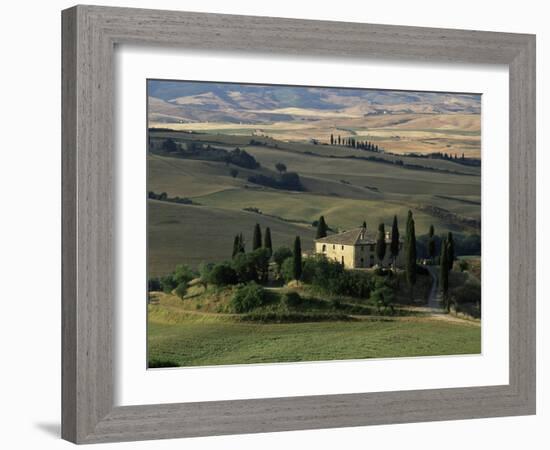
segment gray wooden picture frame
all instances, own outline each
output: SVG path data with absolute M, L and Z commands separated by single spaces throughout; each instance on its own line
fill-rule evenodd
M 62 437 L 76 443 L 87 443 L 358 426 L 365 425 L 535 414 L 535 35 L 503 33 L 195 13 L 87 6 L 76 6 L 62 12 L 62 260 Z M 173 46 L 190 49 L 234 51 L 339 58 L 387 58 L 420 61 L 503 64 L 509 67 L 510 184 L 509 385 L 408 391 L 133 406 L 113 406 L 113 349 L 114 265 L 113 261 L 114 171 L 113 115 L 114 49 L 117 44 Z

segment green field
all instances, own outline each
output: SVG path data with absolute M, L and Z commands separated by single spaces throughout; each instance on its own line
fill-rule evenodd
M 207 365 L 355 359 L 409 356 L 424 356 L 462 354 L 479 354 L 481 350 L 481 329 L 478 323 L 456 322 L 430 318 L 416 318 L 373 320 L 365 320 L 354 322 L 337 322 L 270 324 L 237 323 L 225 321 L 191 319 L 177 324 L 166 323 L 153 314 L 148 323 L 148 360 L 172 363 L 178 366 L 202 366 Z
M 384 221 L 388 226 L 396 214 L 402 228 L 409 208 L 414 213 L 417 234 L 425 234 L 432 223 L 438 234 L 449 231 L 469 233 L 480 231 L 461 222 L 462 218 L 480 219 L 480 168 L 466 166 L 443 160 L 421 159 L 420 163 L 437 170 L 419 170 L 373 161 L 343 158 L 350 155 L 363 156 L 369 152 L 335 146 L 314 145 L 306 142 L 285 142 L 263 139 L 267 146 L 248 145 L 252 136 L 168 132 L 150 132 L 156 140 L 169 137 L 184 145 L 191 141 L 228 149 L 238 146 L 254 156 L 261 166 L 252 170 L 221 162 L 175 157 L 149 152 L 147 162 L 149 191 L 188 198 L 201 206 L 190 206 L 149 200 L 148 225 L 149 275 L 156 276 L 170 272 L 178 262 L 197 267 L 200 262 L 225 260 L 230 256 L 233 235 L 242 232 L 250 242 L 253 225 L 257 222 L 264 227 L 269 226 L 274 234 L 274 246 L 290 245 L 295 236 L 299 235 L 306 250 L 313 248 L 314 227 L 310 225 L 322 215 L 333 230 L 340 231 L 355 227 L 364 221 L 372 228 Z M 248 177 L 258 174 L 273 175 L 275 163 L 283 162 L 289 171 L 297 172 L 304 187 L 304 192 L 273 189 L 250 183 Z M 264 214 L 247 213 L 244 208 L 256 208 Z M 406 163 L 417 164 L 419 159 L 404 157 Z M 396 156 L 380 154 L 383 158 L 391 160 Z M 434 207 L 446 213 L 438 214 Z M 238 171 L 233 177 L 231 169 Z
M 396 293 L 395 311 L 389 315 L 378 309 L 372 299 L 323 294 L 307 285 L 268 287 L 269 299 L 266 304 L 255 309 L 252 314 L 237 314 L 231 311 L 231 301 L 237 286 L 205 288 L 195 282 L 182 299 L 170 293 L 151 292 L 148 308 L 148 359 L 151 367 L 233 364 L 372 358 L 461 354 L 479 354 L 481 350 L 481 332 L 480 321 L 475 319 L 461 319 L 432 311 L 421 306 L 429 294 L 432 282 L 430 275 L 418 275 L 413 301 L 408 297 L 404 274 L 400 273 L 402 290 Z M 287 306 L 281 303 L 281 296 L 289 292 L 298 292 L 302 300 L 299 305 Z M 472 275 L 454 271 L 450 285 L 457 286 Z
M 278 246 L 285 245 L 290 246 L 297 234 L 312 242 L 315 231 L 314 227 L 291 223 L 245 211 L 223 209 L 214 207 L 180 205 L 164 202 L 148 200 L 148 250 L 149 276 L 157 276 L 165 274 L 173 270 L 177 264 L 183 263 L 196 267 L 202 262 L 214 262 L 231 258 L 233 238 L 237 233 L 250 229 L 256 221 L 263 227 L 270 226 L 274 243 Z

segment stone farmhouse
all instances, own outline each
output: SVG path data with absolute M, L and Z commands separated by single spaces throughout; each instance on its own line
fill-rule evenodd
M 351 230 L 331 235 L 315 240 L 315 253 L 324 255 L 328 258 L 339 262 L 343 264 L 345 268 L 352 269 L 369 268 L 380 264 L 376 252 L 376 247 L 377 233 L 368 232 L 365 227 L 359 227 Z M 386 232 L 385 240 L 386 242 L 386 250 L 382 265 L 386 267 L 392 266 L 394 262 L 390 252 L 391 237 L 389 232 Z M 402 239 L 400 239 L 399 246 L 399 252 L 395 262 L 396 267 L 403 267 L 405 258 Z

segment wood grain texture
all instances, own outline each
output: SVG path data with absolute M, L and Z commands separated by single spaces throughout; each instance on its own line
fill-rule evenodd
M 62 17 L 63 146 L 63 280 L 62 319 L 63 390 L 62 437 L 73 442 L 85 443 L 308 429 L 529 414 L 535 413 L 535 38 L 531 35 L 242 16 L 84 6 L 64 10 Z M 114 299 L 113 222 L 114 212 L 113 147 L 113 52 L 116 44 L 135 44 L 169 46 L 200 50 L 292 55 L 303 57 L 363 58 L 385 58 L 411 61 L 508 64 L 510 73 L 510 261 L 510 384 L 501 386 L 378 393 L 369 393 L 159 405 L 114 407 L 112 347 Z

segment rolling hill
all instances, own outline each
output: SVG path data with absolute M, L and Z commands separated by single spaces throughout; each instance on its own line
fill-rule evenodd
M 224 162 L 193 159 L 183 155 L 148 152 L 148 190 L 157 193 L 166 192 L 168 196 L 191 199 L 196 205 L 183 205 L 149 199 L 148 209 L 149 275 L 160 275 L 171 271 L 177 263 L 184 263 L 196 267 L 202 262 L 230 259 L 234 235 L 242 232 L 249 243 L 255 222 L 271 228 L 275 248 L 281 245 L 291 246 L 296 235 L 301 236 L 304 250 L 312 249 L 315 230 L 312 223 L 323 215 L 332 229 L 341 231 L 357 226 L 365 220 L 372 229 L 383 221 L 388 227 L 396 214 L 403 234 L 405 219 L 409 209 L 414 212 L 417 234 L 425 234 L 432 223 L 439 234 L 449 231 L 465 233 L 480 233 L 475 221 L 480 221 L 480 168 L 464 166 L 448 161 L 426 159 L 432 166 L 422 169 L 382 162 L 343 157 L 347 150 L 337 147 L 269 141 L 269 145 L 247 145 L 251 137 L 157 131 L 150 131 L 150 139 L 163 141 L 169 137 L 183 147 L 193 142 L 229 149 L 239 146 L 255 158 L 260 165 L 257 169 L 248 169 Z M 274 174 L 276 163 L 285 163 L 287 170 L 297 172 L 304 188 L 302 192 L 271 188 L 251 182 L 249 178 L 259 173 Z M 313 153 L 310 149 L 322 149 L 335 154 L 331 156 Z

